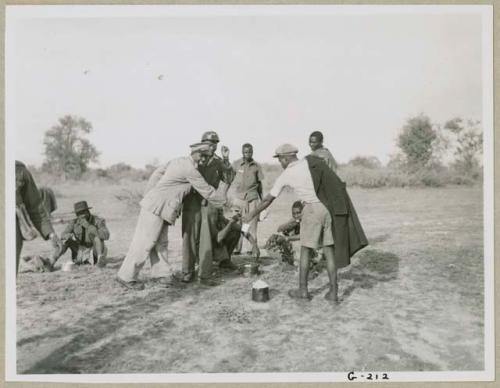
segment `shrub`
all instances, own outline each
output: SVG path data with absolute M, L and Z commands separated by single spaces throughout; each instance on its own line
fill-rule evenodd
M 373 156 L 367 156 L 369 157 L 361 156 L 356 156 L 356 157 L 352 159 L 348 162 L 348 166 L 349 165 L 357 167 L 362 167 L 370 169 L 373 169 L 382 167 L 382 165 L 380 161 L 377 157 Z

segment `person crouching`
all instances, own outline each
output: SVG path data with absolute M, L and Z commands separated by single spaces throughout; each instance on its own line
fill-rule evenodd
M 77 218 L 71 221 L 62 234 L 61 238 L 63 242 L 62 247 L 54 256 L 52 260 L 52 266 L 69 248 L 71 251 L 72 261 L 76 264 L 89 264 L 104 267 L 106 263 L 106 255 L 107 251 L 104 241 L 109 239 L 110 235 L 104 219 L 90 213 L 90 208 L 86 201 L 81 201 L 74 204 L 74 210 Z

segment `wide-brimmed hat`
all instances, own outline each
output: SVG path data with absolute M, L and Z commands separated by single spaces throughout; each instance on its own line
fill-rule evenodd
M 86 201 L 79 201 L 74 204 L 74 212 L 77 213 L 78 213 L 91 209 L 91 207 L 89 207 Z
M 299 152 L 298 148 L 291 144 L 286 143 L 279 146 L 275 151 L 275 155 L 273 156 L 274 158 L 278 157 L 282 155 L 289 155 L 296 154 Z

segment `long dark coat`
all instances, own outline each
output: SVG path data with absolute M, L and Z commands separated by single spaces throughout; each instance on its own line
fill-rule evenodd
M 323 160 L 315 156 L 310 155 L 306 157 L 316 193 L 319 199 L 330 212 L 332 219 L 332 228 L 334 236 L 336 262 L 339 269 L 350 264 L 350 258 L 358 251 L 369 244 L 354 207 L 346 189 L 346 184 L 328 166 Z

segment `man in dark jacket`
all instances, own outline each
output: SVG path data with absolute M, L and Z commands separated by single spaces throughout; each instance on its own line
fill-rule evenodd
M 182 273 L 175 273 L 174 278 L 186 283 L 194 280 L 195 270 L 195 263 L 198 262 L 198 280 L 202 285 L 211 286 L 217 285 L 215 281 L 211 278 L 213 261 L 221 254 L 218 250 L 222 249 L 217 242 L 217 222 L 223 209 L 215 207 L 202 197 L 197 191 L 193 189 L 184 199 L 182 214 L 183 258 Z M 205 163 L 199 165 L 198 170 L 208 184 L 217 189 L 222 180 L 231 181 L 233 177 L 233 170 L 229 161 L 229 148 L 222 146 L 222 158 L 215 154 L 219 140 L 217 133 L 213 131 L 203 133 L 201 141 L 209 145 L 209 156 Z M 230 260 L 226 259 L 221 261 L 219 265 L 227 268 L 236 269 Z
M 72 261 L 77 264 L 83 264 L 87 263 L 101 267 L 105 266 L 106 250 L 104 241 L 109 239 L 110 235 L 104 219 L 90 213 L 90 208 L 86 201 L 81 201 L 74 204 L 74 210 L 77 217 L 68 224 L 61 237 L 64 242 L 60 251 L 54 256 L 52 265 L 70 248 L 72 255 Z
M 313 250 L 322 247 L 326 260 L 330 286 L 325 296 L 327 300 L 338 302 L 337 269 L 344 267 L 350 263 L 349 258 L 357 251 L 368 244 L 366 238 L 345 190 L 345 185 L 323 160 L 314 156 L 299 160 L 297 156 L 298 150 L 294 145 L 284 144 L 277 148 L 275 155 L 284 169 L 283 173 L 279 176 L 270 192 L 264 199 L 261 204 L 244 219 L 246 223 L 269 206 L 285 187 L 292 188 L 304 205 L 301 222 L 301 249 L 299 273 L 299 289 L 289 291 L 290 297 L 295 298 L 310 299 L 308 288 L 309 261 Z M 356 220 L 352 220 L 354 215 Z
M 53 228 L 48 215 L 42 204 L 40 193 L 34 180 L 30 172 L 22 162 L 16 160 L 15 165 L 16 189 L 16 275 L 18 271 L 20 255 L 24 241 L 36 237 L 36 232 L 29 237 L 27 232 L 32 225 L 45 240 L 50 238 L 55 246 L 60 246 L 61 243 Z

